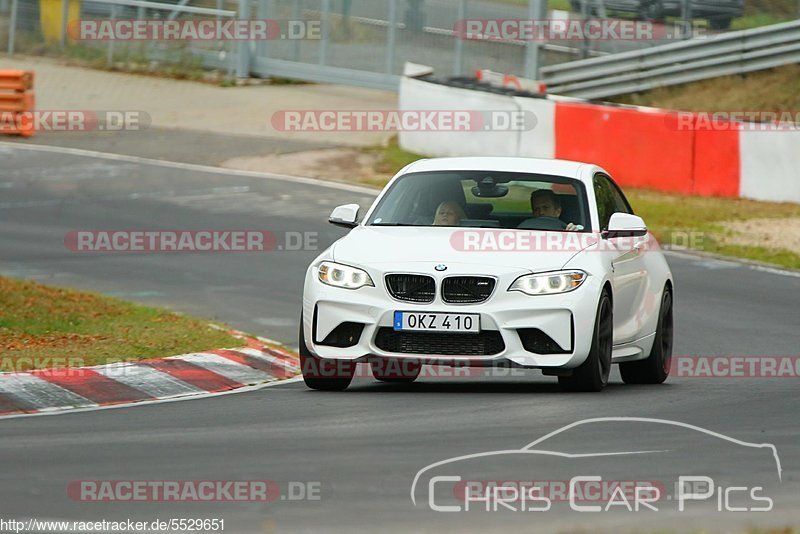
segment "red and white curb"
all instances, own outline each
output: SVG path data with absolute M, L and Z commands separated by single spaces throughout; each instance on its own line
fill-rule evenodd
M 293 378 L 299 374 L 299 361 L 295 355 L 285 350 L 257 344 L 257 340 L 246 339 L 251 346 L 194 353 L 164 358 L 79 368 L 47 369 L 25 372 L 0 374 L 0 418 L 34 414 L 54 413 L 77 409 L 94 409 L 106 406 L 162 401 L 194 396 L 205 396 L 252 386 L 260 386 Z

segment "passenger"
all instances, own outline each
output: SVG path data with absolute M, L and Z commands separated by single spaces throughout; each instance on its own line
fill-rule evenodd
M 459 226 L 461 221 L 467 217 L 462 207 L 456 201 L 444 201 L 437 208 L 433 224 L 439 226 Z

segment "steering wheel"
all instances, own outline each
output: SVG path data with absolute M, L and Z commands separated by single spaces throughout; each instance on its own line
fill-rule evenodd
M 523 229 L 548 230 L 566 230 L 567 224 L 559 218 L 542 216 L 543 217 L 536 217 L 527 219 L 517 227 Z

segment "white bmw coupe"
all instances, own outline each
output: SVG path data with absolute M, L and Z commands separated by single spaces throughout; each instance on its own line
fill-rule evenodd
M 673 284 L 671 271 L 656 242 L 608 173 L 596 165 L 558 160 L 483 157 L 422 159 L 404 168 L 388 184 L 360 220 L 358 204 L 337 206 L 328 221 L 352 230 L 317 257 L 308 268 L 305 279 L 299 345 L 304 381 L 310 389 L 343 390 L 350 384 L 358 363 L 369 363 L 376 380 L 409 383 L 418 377 L 422 365 L 519 367 L 541 369 L 545 375 L 557 376 L 562 388 L 571 391 L 601 391 L 608 382 L 611 364 L 618 364 L 625 383 L 662 383 L 669 375 L 673 337 Z

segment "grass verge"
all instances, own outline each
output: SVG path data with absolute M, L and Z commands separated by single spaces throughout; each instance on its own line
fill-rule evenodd
M 48 286 L 32 281 L 0 277 L 0 371 L 21 371 L 40 368 L 69 366 L 76 367 L 167 356 L 242 345 L 242 341 L 231 336 L 226 331 L 211 327 L 208 321 L 180 315 L 164 310 L 135 304 L 102 295 Z
M 689 111 L 793 111 L 800 109 L 800 65 L 788 65 L 783 67 L 751 73 L 747 75 L 720 77 L 681 85 L 659 88 L 651 91 L 612 98 L 613 102 Z
M 364 152 L 377 155 L 378 158 L 374 166 L 375 173 L 383 177 L 370 184 L 377 187 L 383 187 L 396 172 L 411 163 L 425 157 L 404 150 L 399 147 L 397 136 L 393 136 L 385 146 L 381 146 L 365 148 Z
M 791 203 L 771 203 L 744 199 L 688 196 L 643 189 L 625 188 L 625 192 L 637 215 L 641 216 L 662 245 L 688 248 L 721 255 L 762 262 L 793 269 L 800 269 L 800 255 L 795 251 L 780 247 L 781 219 L 800 219 L 800 205 Z M 407 164 L 423 157 L 403 150 L 394 139 L 387 146 L 366 149 L 381 156 L 375 166 L 376 176 L 387 176 L 363 183 L 381 188 L 391 176 L 387 170 L 395 172 Z M 773 229 L 776 238 L 766 246 L 743 244 L 740 236 L 725 224 L 738 221 L 758 221 L 762 228 Z
M 776 203 L 727 198 L 688 196 L 640 189 L 626 188 L 626 194 L 635 212 L 643 218 L 660 243 L 681 246 L 725 256 L 735 257 L 772 264 L 793 269 L 800 269 L 800 256 L 794 251 L 779 247 L 779 240 L 767 246 L 746 245 L 737 243 L 736 233 L 726 227 L 726 223 L 737 221 L 751 221 L 758 220 L 771 225 L 775 236 L 779 237 L 782 230 L 780 219 L 800 218 L 800 205 L 789 203 Z

